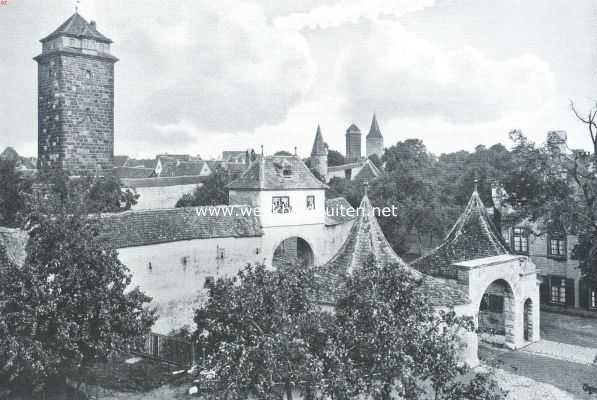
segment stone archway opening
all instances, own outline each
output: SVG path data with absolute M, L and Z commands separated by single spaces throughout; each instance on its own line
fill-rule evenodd
M 523 326 L 524 340 L 529 341 L 533 340 L 533 305 L 532 300 L 529 298 L 525 300 L 524 307 L 523 320 L 524 318 Z
M 273 267 L 280 269 L 299 266 L 308 268 L 314 266 L 314 253 L 311 247 L 307 241 L 300 237 L 294 236 L 296 237 L 291 237 L 284 240 L 278 245 L 274 251 L 272 262 Z
M 514 326 L 515 322 L 514 297 L 513 291 L 509 283 L 502 279 L 498 279 L 490 284 L 485 291 L 482 297 L 479 305 L 478 324 L 478 330 L 481 340 L 497 344 L 505 345 L 514 343 Z

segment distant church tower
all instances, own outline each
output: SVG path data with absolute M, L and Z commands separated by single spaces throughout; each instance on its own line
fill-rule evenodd
M 101 169 L 107 169 L 112 167 L 114 149 L 114 64 L 118 59 L 109 53 L 111 40 L 98 32 L 95 21 L 88 22 L 76 12 L 51 34 L 41 40 L 43 53 L 34 58 L 38 64 L 38 169 L 64 168 L 74 175 L 87 171 L 94 173 Z
M 324 141 L 321 131 L 320 126 L 318 125 L 315 138 L 313 145 L 311 154 L 310 159 L 311 168 L 317 171 L 321 177 L 327 180 L 328 168 L 328 150 L 327 146 Z
M 375 114 L 374 113 L 369 133 L 366 137 L 366 150 L 367 158 L 373 154 L 377 154 L 381 158 L 383 154 L 384 147 L 383 142 L 383 137 L 380 130 Z
M 361 140 L 362 135 L 360 130 L 355 124 L 351 124 L 346 133 L 346 158 L 347 162 L 353 162 L 357 161 L 361 159 Z

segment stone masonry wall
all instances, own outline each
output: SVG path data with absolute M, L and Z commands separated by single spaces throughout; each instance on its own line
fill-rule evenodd
M 52 53 L 40 56 L 38 72 L 38 90 L 39 94 L 38 105 L 38 151 L 40 168 L 57 167 L 65 168 L 75 175 L 85 171 L 95 172 L 99 168 L 111 168 L 113 157 L 114 129 L 114 60 L 86 55 Z

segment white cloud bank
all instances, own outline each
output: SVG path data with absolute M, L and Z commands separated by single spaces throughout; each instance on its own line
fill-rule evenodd
M 491 59 L 478 49 L 467 47 L 447 49 L 417 37 L 403 28 L 399 23 L 391 21 L 377 21 L 370 29 L 364 40 L 353 40 L 340 58 L 338 72 L 338 89 L 345 99 L 345 111 L 347 115 L 358 115 L 363 110 L 376 110 L 387 118 L 441 118 L 451 123 L 465 124 L 497 120 L 510 112 L 536 112 L 551 102 L 555 92 L 554 76 L 548 65 L 538 57 L 527 54 L 504 60 Z

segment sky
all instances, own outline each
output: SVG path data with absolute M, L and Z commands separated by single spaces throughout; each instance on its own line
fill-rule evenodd
M 330 148 L 345 152 L 345 129 L 354 122 L 366 136 L 375 112 L 387 146 L 409 138 L 419 138 L 436 154 L 498 143 L 509 145 L 508 131 L 519 128 L 534 141 L 544 142 L 547 130 L 567 130 L 570 148 L 590 148 L 586 129 L 575 119 L 570 109 L 571 99 L 584 112 L 597 101 L 597 3 L 593 0 L 326 0 L 207 1 L 203 0 L 80 0 L 79 13 L 88 20 L 95 20 L 99 31 L 113 40 L 112 53 L 119 58 L 115 74 L 115 153 L 141 158 L 164 152 L 198 154 L 206 159 L 220 156 L 221 151 L 263 147 L 268 155 L 278 150 L 297 151 L 302 156 L 309 155 L 318 123 Z M 0 149 L 12 145 L 20 154 L 35 156 L 37 136 L 37 65 L 32 58 L 41 52 L 40 40 L 74 13 L 75 0 L 10 0 L 0 7 Z

